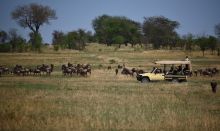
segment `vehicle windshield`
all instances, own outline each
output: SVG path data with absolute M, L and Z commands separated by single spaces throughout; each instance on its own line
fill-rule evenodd
M 154 70 L 157 68 L 154 67 L 151 72 L 152 73 L 154 73 Z
M 155 67 L 154 67 L 151 72 L 152 73 L 162 73 L 163 72 L 162 69 Z

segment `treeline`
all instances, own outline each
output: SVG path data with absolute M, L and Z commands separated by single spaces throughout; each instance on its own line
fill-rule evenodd
M 171 20 L 163 16 L 159 16 L 145 17 L 143 23 L 135 21 L 123 16 L 115 16 L 103 15 L 95 18 L 92 22 L 92 26 L 94 30 L 94 33 L 80 29 L 64 33 L 61 31 L 55 30 L 52 34 L 53 38 L 51 43 L 56 51 L 60 49 L 67 49 L 84 50 L 87 43 L 95 43 L 105 44 L 108 46 L 117 45 L 119 49 L 123 43 L 126 46 L 131 43 L 132 47 L 138 44 L 147 49 L 178 49 L 191 51 L 200 49 L 203 53 L 207 50 L 211 50 L 213 53 L 217 50 L 219 55 L 219 50 L 220 28 L 220 23 L 213 28 L 217 36 L 217 38 L 213 36 L 197 36 L 190 34 L 180 36 L 175 30 L 179 28 L 180 24 L 178 21 Z M 29 40 L 27 41 L 23 38 L 14 30 L 7 32 L 0 30 L 0 52 L 23 52 L 31 50 L 40 52 L 43 45 L 42 42 L 42 38 L 39 29 L 43 24 L 48 24 L 52 20 L 57 19 L 55 11 L 47 6 L 36 4 L 30 4 L 28 5 L 20 6 L 15 9 L 11 14 L 13 19 L 22 27 L 30 29 Z
M 149 48 L 150 47 L 154 49 L 178 49 L 190 51 L 197 50 L 201 50 L 203 53 L 207 50 L 211 50 L 214 55 L 215 50 L 219 52 L 218 38 L 211 36 L 197 36 L 190 34 L 185 35 L 181 36 L 175 30 L 180 26 L 179 22 L 171 20 L 165 17 L 161 16 L 156 16 L 145 18 L 142 24 L 138 22 L 129 19 L 125 17 L 113 16 L 103 15 L 96 18 L 92 21 L 92 25 L 95 32 L 93 34 L 90 32 L 86 32 L 81 29 L 77 31 L 70 32 L 65 34 L 61 31 L 54 31 L 53 36 L 53 44 L 56 48 L 58 47 L 63 49 L 65 48 L 81 50 L 84 49 L 85 43 L 97 42 L 101 44 L 105 44 L 108 46 L 114 45 L 118 45 L 119 49 L 122 44 L 126 45 L 131 43 L 132 47 L 138 44 L 145 47 Z M 218 34 L 217 31 L 217 25 L 215 28 L 216 34 Z
M 89 43 L 97 41 L 93 38 L 92 32 L 88 31 L 87 33 L 86 31 L 82 29 L 78 29 L 77 31 L 73 31 L 66 33 L 66 34 L 61 31 L 54 31 L 52 34 L 53 38 L 52 43 L 54 47 L 54 50 L 58 51 L 60 49 L 67 49 L 84 50 L 87 42 L 88 43 Z
M 44 46 L 42 43 L 42 38 L 40 34 L 36 34 L 30 33 L 29 35 L 30 39 L 28 41 L 20 35 L 18 34 L 16 29 L 12 29 L 8 32 L 1 30 L 0 31 L 0 52 L 21 52 L 36 51 L 40 52 L 40 51 L 43 45 Z

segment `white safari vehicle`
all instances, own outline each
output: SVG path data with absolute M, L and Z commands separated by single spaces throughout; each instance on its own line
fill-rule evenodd
M 152 81 L 157 81 L 166 80 L 174 82 L 180 82 L 187 81 L 187 76 L 191 74 L 192 70 L 191 63 L 191 61 L 156 61 L 155 63 L 156 65 L 151 72 L 147 73 L 139 74 L 137 76 L 137 80 L 143 82 L 141 83 L 146 83 Z M 163 69 L 157 67 L 159 66 L 163 68 Z

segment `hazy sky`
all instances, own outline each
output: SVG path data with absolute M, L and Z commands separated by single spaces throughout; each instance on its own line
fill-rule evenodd
M 144 17 L 157 16 L 162 15 L 172 20 L 176 20 L 180 23 L 180 27 L 176 31 L 181 35 L 191 33 L 197 35 L 214 35 L 214 26 L 220 22 L 220 0 L 0 0 L 0 29 L 7 31 L 12 28 L 16 28 L 20 34 L 26 38 L 28 38 L 29 29 L 25 29 L 19 26 L 15 21 L 11 19 L 11 13 L 18 5 L 22 5 L 32 3 L 37 3 L 50 6 L 51 8 L 55 10 L 58 18 L 57 20 L 53 20 L 50 25 L 45 25 L 40 28 L 40 31 L 43 37 L 44 42 L 51 42 L 52 38 L 52 32 L 55 30 L 59 30 L 65 32 L 76 30 L 79 28 L 82 28 L 86 30 L 91 30 L 93 31 L 91 23 L 94 18 L 101 15 L 106 14 L 116 16 L 125 16 L 129 18 L 142 23 Z

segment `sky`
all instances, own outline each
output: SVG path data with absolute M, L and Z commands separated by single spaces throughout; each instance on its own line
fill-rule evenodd
M 184 35 L 190 33 L 197 35 L 214 35 L 214 26 L 220 22 L 220 0 L 0 0 L 0 30 L 8 31 L 11 29 L 17 29 L 19 34 L 20 34 L 28 40 L 29 29 L 20 27 L 11 17 L 11 12 L 18 6 L 24 5 L 32 3 L 36 3 L 48 6 L 55 10 L 57 15 L 58 19 L 50 21 L 49 25 L 44 25 L 40 28 L 40 32 L 42 35 L 44 43 L 51 43 L 52 39 L 52 32 L 55 30 L 66 32 L 72 31 L 81 28 L 87 31 L 94 31 L 92 27 L 92 20 L 99 16 L 105 14 L 113 16 L 124 16 L 138 22 L 143 23 L 144 17 L 159 16 L 163 16 L 180 23 L 180 27 L 176 30 L 180 35 Z

